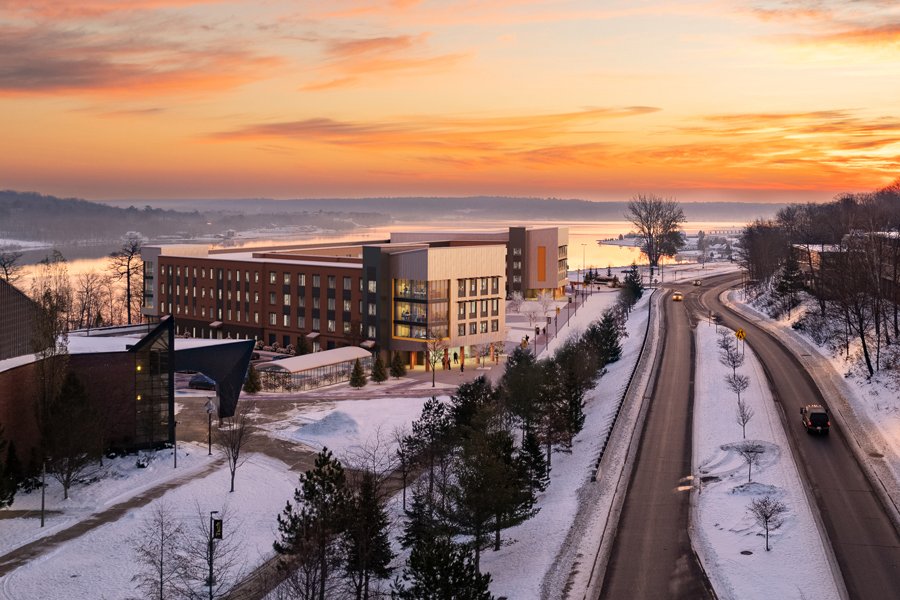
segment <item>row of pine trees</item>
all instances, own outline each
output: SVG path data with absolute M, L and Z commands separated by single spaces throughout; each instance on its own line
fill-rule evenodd
M 643 293 L 636 268 L 627 275 L 617 304 L 579 336 L 564 342 L 550 359 L 537 360 L 530 350 L 518 348 L 509 355 L 501 382 L 495 387 L 484 376 L 460 385 L 447 404 L 431 397 L 407 434 L 399 435 L 390 470 L 379 469 L 375 462 L 349 473 L 327 448 L 318 454 L 314 468 L 300 476 L 300 485 L 277 519 L 278 537 L 274 549 L 284 557 L 286 581 L 280 588 L 281 597 L 307 600 L 346 597 L 362 600 L 385 596 L 405 600 L 435 598 L 491 600 L 490 575 L 481 571 L 481 554 L 486 549 L 500 550 L 503 531 L 537 514 L 537 498 L 549 485 L 554 452 L 571 452 L 574 439 L 584 425 L 585 394 L 595 386 L 609 364 L 619 359 L 627 314 Z M 392 524 L 385 505 L 398 491 L 404 517 L 395 530 L 406 562 L 397 567 L 389 533 Z M 378 360 L 372 378 L 385 367 Z

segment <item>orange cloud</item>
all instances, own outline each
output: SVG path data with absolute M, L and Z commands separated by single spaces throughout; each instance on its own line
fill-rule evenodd
M 0 13 L 15 14 L 60 20 L 89 18 L 124 12 L 133 12 L 185 7 L 203 4 L 214 4 L 223 3 L 223 0 L 78 0 L 74 1 L 60 0 L 6 0 L 0 8 Z
M 280 59 L 213 43 L 200 46 L 190 46 L 177 41 L 160 41 L 150 38 L 137 38 L 126 33 L 92 33 L 48 27 L 0 27 L 0 95 L 87 94 L 111 94 L 121 96 L 176 94 L 228 89 L 256 80 L 281 63 Z

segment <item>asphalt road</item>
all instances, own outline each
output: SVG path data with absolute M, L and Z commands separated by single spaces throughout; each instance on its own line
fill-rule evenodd
M 691 548 L 688 532 L 691 464 L 693 373 L 693 338 L 684 302 L 673 302 L 668 298 L 663 301 L 664 311 L 662 355 L 638 452 L 604 581 L 601 598 L 618 599 L 695 599 L 711 598 L 706 579 Z
M 746 343 L 756 352 L 769 378 L 776 404 L 782 408 L 787 421 L 786 432 L 791 439 L 798 465 L 803 472 L 815 498 L 851 598 L 866 599 L 900 598 L 900 537 L 850 449 L 845 435 L 832 419 L 830 435 L 819 437 L 808 435 L 801 425 L 799 410 L 801 406 L 814 403 L 826 405 L 821 394 L 797 358 L 767 333 L 752 322 L 729 310 L 718 301 L 719 293 L 739 282 L 739 278 L 733 277 L 713 279 L 702 288 L 695 288 L 686 299 L 688 307 L 699 299 L 704 309 L 721 315 L 723 323 L 732 329 L 743 328 L 746 333 Z

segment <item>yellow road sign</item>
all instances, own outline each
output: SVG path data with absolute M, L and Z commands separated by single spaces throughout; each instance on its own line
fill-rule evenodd
M 738 339 L 743 341 L 745 339 L 746 335 L 743 329 L 739 328 L 735 333 L 735 334 Z

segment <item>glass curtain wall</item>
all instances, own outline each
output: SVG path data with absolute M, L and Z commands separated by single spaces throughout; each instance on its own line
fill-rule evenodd
M 447 337 L 449 318 L 449 280 L 428 281 L 400 279 L 394 281 L 394 298 L 393 325 L 394 337 L 428 340 L 429 332 L 438 337 Z
M 263 390 L 283 392 L 303 391 L 349 381 L 355 362 L 352 360 L 323 366 L 294 373 L 279 371 L 260 370 L 259 373 Z M 373 358 L 369 356 L 359 359 L 362 368 L 368 375 L 371 371 Z
M 135 354 L 135 445 L 139 447 L 152 447 L 168 442 L 169 424 L 169 404 L 168 400 L 169 382 L 169 348 L 167 331 L 162 330 L 153 341 Z

